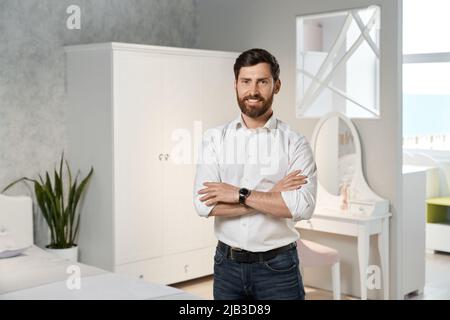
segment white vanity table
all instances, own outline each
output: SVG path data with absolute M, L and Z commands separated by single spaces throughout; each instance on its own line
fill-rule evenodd
M 367 288 L 366 284 L 367 274 L 364 270 L 368 270 L 368 260 L 370 247 L 369 244 L 370 235 L 378 234 L 378 248 L 380 257 L 381 265 L 383 296 L 384 299 L 389 299 L 389 222 L 390 212 L 383 215 L 368 217 L 354 214 L 354 215 L 329 209 L 317 208 L 311 220 L 304 220 L 297 223 L 296 227 L 311 230 L 357 237 L 358 249 L 358 257 L 360 277 L 361 299 L 363 300 L 367 299 Z
M 389 299 L 389 219 L 391 215 L 388 201 L 380 197 L 371 190 L 364 178 L 361 162 L 361 148 L 358 134 L 352 122 L 342 114 L 334 112 L 322 117 L 313 133 L 312 144 L 317 165 L 318 181 L 316 208 L 311 219 L 297 222 L 296 227 L 311 230 L 357 237 L 357 246 L 361 299 L 367 299 L 367 279 L 374 271 L 368 268 L 370 246 L 369 241 L 371 235 L 378 235 L 378 247 L 380 256 L 383 299 Z

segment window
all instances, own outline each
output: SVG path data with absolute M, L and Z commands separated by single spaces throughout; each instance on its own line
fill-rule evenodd
M 403 54 L 412 54 L 436 52 L 450 52 L 450 42 L 448 36 L 448 30 L 450 30 L 450 21 L 449 17 L 450 5 L 450 1 L 446 0 L 403 0 Z
M 450 9 L 450 0 L 404 0 L 403 5 L 403 41 L 404 56 L 403 75 L 403 147 L 410 149 L 450 150 L 450 38 L 448 38 L 446 30 L 450 29 L 450 20 L 447 16 Z

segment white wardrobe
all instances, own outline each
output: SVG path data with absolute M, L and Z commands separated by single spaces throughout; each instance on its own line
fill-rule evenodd
M 93 165 L 94 174 L 83 204 L 79 239 L 80 261 L 112 271 L 167 284 L 179 282 L 213 273 L 213 256 L 216 243 L 212 218 L 201 218 L 196 213 L 192 201 L 196 151 L 204 130 L 230 121 L 239 114 L 233 86 L 233 65 L 237 53 L 116 43 L 103 43 L 65 47 L 67 58 L 68 128 L 68 157 L 72 168 L 82 170 L 83 177 Z

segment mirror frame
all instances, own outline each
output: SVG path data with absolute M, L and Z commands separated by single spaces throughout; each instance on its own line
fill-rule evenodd
M 299 21 L 306 19 L 312 19 L 325 18 L 338 15 L 347 15 L 342 26 L 341 32 L 354 22 L 358 25 L 359 31 L 357 39 L 345 53 L 345 55 L 357 50 L 361 44 L 357 44 L 360 39 L 362 43 L 367 44 L 375 56 L 376 71 L 375 74 L 376 80 L 373 85 L 374 99 L 373 105 L 366 107 L 359 101 L 346 92 L 342 92 L 334 88 L 330 88 L 334 93 L 348 101 L 352 102 L 355 106 L 368 112 L 368 115 L 356 115 L 352 116 L 345 114 L 348 117 L 354 119 L 379 119 L 381 116 L 381 107 L 380 103 L 381 95 L 381 79 L 380 74 L 382 57 L 380 53 L 381 39 L 382 10 L 380 4 L 371 4 L 353 8 L 342 9 L 325 12 L 306 14 L 296 16 L 296 74 L 295 101 L 296 105 L 295 109 L 297 118 L 316 119 L 326 116 L 326 113 L 321 113 L 317 115 L 309 114 L 305 112 L 310 106 L 304 110 L 298 105 L 299 97 L 299 93 L 297 87 L 300 72 L 311 78 L 311 83 L 318 83 L 320 88 L 324 86 L 327 88 L 328 84 L 321 83 L 328 78 L 331 73 L 326 72 L 326 77 L 321 77 L 320 79 L 316 79 L 317 74 L 310 74 L 305 70 L 299 66 L 299 56 L 313 52 L 321 52 L 326 53 L 325 61 L 330 58 L 330 53 L 334 51 L 332 46 L 331 51 L 306 50 L 302 47 L 304 35 L 299 35 Z M 361 20 L 360 11 L 365 11 L 373 8 L 375 10 L 374 14 L 369 20 L 370 23 L 365 23 Z M 378 39 L 374 39 L 366 32 L 371 32 L 373 27 L 377 31 Z M 339 32 L 337 37 L 333 39 L 333 46 L 335 45 L 340 38 Z M 332 112 L 340 112 L 333 109 L 333 103 L 331 103 Z M 314 102 L 321 96 L 315 96 Z M 299 100 L 301 106 L 304 97 Z M 336 68 L 333 68 L 332 74 Z M 354 49 L 355 44 L 358 46 Z M 337 63 L 340 64 L 341 60 Z M 375 19 L 375 21 L 370 20 Z
M 369 186 L 364 177 L 362 166 L 362 152 L 360 138 L 355 126 L 349 118 L 340 112 L 333 111 L 320 118 L 313 132 L 311 143 L 314 157 L 315 159 L 317 141 L 319 133 L 324 124 L 330 119 L 336 117 L 343 120 L 350 129 L 354 139 L 356 156 L 360 158 L 356 160 L 354 178 L 349 187 L 350 196 L 349 201 L 349 207 L 344 211 L 354 213 L 352 208 L 352 203 L 364 204 L 373 206 L 373 211 L 369 214 L 383 214 L 389 210 L 389 201 L 377 195 Z M 318 171 L 316 208 L 321 209 L 330 210 L 336 213 L 344 213 L 340 207 L 342 203 L 342 195 L 335 195 L 328 192 L 320 182 L 319 173 Z

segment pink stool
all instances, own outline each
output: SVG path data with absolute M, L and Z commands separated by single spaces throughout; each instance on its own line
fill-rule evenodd
M 340 268 L 339 255 L 337 250 L 331 248 L 311 241 L 305 240 L 297 240 L 297 250 L 299 257 L 301 267 L 310 267 L 327 266 L 331 266 L 332 270 L 332 276 L 333 298 L 335 300 L 340 300 Z

